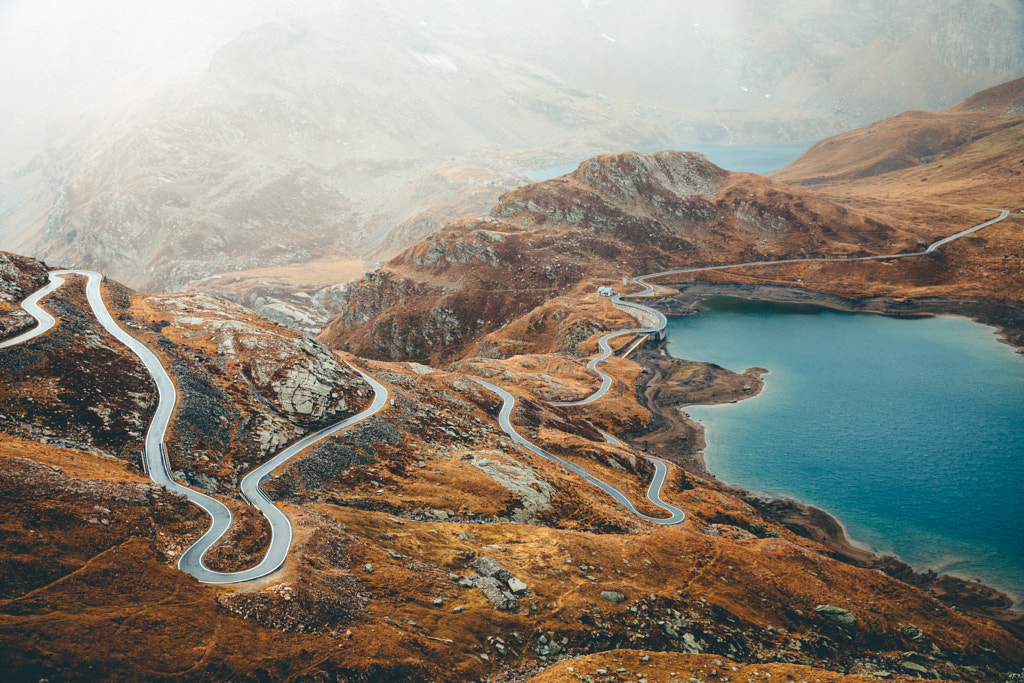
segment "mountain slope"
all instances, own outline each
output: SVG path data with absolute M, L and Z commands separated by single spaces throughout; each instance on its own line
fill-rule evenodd
M 155 290 L 176 288 L 217 271 L 236 270 L 357 253 L 368 248 L 381 230 L 396 222 L 392 199 L 443 159 L 481 147 L 507 146 L 536 148 L 592 144 L 588 139 L 645 140 L 692 137 L 693 126 L 676 111 L 640 102 L 613 100 L 564 80 L 544 68 L 438 39 L 389 11 L 379 15 L 359 4 L 340 12 L 251 29 L 218 52 L 204 77 L 101 120 L 50 150 L 11 182 L 17 203 L 8 206 L 2 239 L 50 261 L 103 269 L 134 286 Z M 41 216 L 23 208 L 50 205 Z
M 811 270 L 788 266 L 770 274 L 751 271 L 742 274 L 745 281 L 782 284 L 802 280 L 802 286 L 847 297 L 879 296 L 904 297 L 958 296 L 1014 305 L 1024 302 L 1024 250 L 1020 229 L 1024 207 L 1020 190 L 1024 173 L 1024 78 L 982 92 L 949 109 L 934 113 L 913 112 L 820 142 L 788 166 L 773 174 L 773 178 L 800 184 L 819 195 L 861 211 L 870 211 L 884 220 L 908 220 L 931 225 L 945 235 L 995 217 L 992 207 L 1009 210 L 1012 217 L 966 239 L 949 244 L 928 258 L 903 260 L 887 264 L 824 264 Z M 1024 340 L 1014 317 L 999 313 L 989 322 L 1008 326 L 1010 339 Z
M 457 222 L 402 252 L 370 276 L 354 282 L 338 296 L 340 311 L 320 337 L 327 343 L 377 357 L 449 360 L 469 351 L 468 345 L 555 295 L 581 291 L 599 281 L 614 283 L 623 276 L 694 265 L 782 258 L 796 254 L 855 254 L 892 252 L 914 248 L 918 238 L 900 223 L 886 224 L 809 193 L 755 175 L 722 171 L 698 154 L 667 151 L 652 155 L 630 152 L 594 157 L 569 175 L 506 192 L 489 216 Z
M 43 396 L 21 419 L 28 426 L 57 409 L 70 417 L 47 434 L 0 425 L 0 497 L 4 502 L 0 550 L 0 669 L 8 679 L 96 680 L 322 679 L 458 681 L 501 676 L 523 680 L 567 657 L 643 649 L 672 651 L 681 671 L 731 667 L 752 674 L 816 676 L 839 683 L 865 680 L 849 674 L 888 671 L 994 682 L 1024 662 L 1024 646 L 991 622 L 958 612 L 886 574 L 841 563 L 822 547 L 758 512 L 738 493 L 672 468 L 664 498 L 687 509 L 685 524 L 667 527 L 642 522 L 563 467 L 516 447 L 497 425 L 498 400 L 469 381 L 474 376 L 516 375 L 519 402 L 511 418 L 525 436 L 617 486 L 639 503 L 651 475 L 640 450 L 606 442 L 583 418 L 533 399 L 524 389 L 588 375 L 581 363 L 561 356 L 476 363 L 465 372 L 432 372 L 404 363 L 361 363 L 390 389 L 393 401 L 366 425 L 335 436 L 274 474 L 263 488 L 291 518 L 296 537 L 284 568 L 262 581 L 236 586 L 203 586 L 175 568 L 176 557 L 206 528 L 206 515 L 141 477 L 129 448 L 112 459 L 103 443 L 88 440 L 90 399 L 61 391 Z M 282 373 L 333 360 L 324 349 L 226 302 L 178 295 L 140 296 L 108 281 L 104 296 L 117 317 L 167 358 L 183 401 L 209 407 L 215 434 L 257 436 L 245 414 L 260 411 L 291 416 L 303 430 L 316 427 L 275 382 L 237 382 L 263 364 Z M 134 397 L 133 369 L 102 372 L 118 347 L 99 345 L 75 282 L 70 282 L 45 301 L 60 317 L 57 339 L 40 338 L 18 351 L 18 358 L 46 355 L 50 376 L 59 382 L 61 360 L 95 372 L 91 385 L 119 405 L 105 413 L 111 423 L 145 421 L 152 406 Z M 169 445 L 177 468 L 199 473 L 236 512 L 236 530 L 215 559 L 225 570 L 245 566 L 267 542 L 234 489 L 238 448 L 227 438 L 189 444 L 186 429 L 202 413 L 183 404 Z M 482 558 L 489 558 L 528 584 L 511 603 L 498 608 L 477 585 Z M 38 378 L 4 349 L 0 364 L 5 390 L 29 397 Z M 331 381 L 355 409 L 359 387 L 344 376 Z M 624 360 L 610 371 L 630 386 L 638 372 Z M 635 393 L 626 390 L 618 400 L 638 415 Z M 21 279 L 20 268 L 4 273 L 5 282 Z
M 918 167 L 928 167 L 928 175 L 942 178 L 950 175 L 951 170 L 938 172 L 952 156 L 968 156 L 969 146 L 978 151 L 969 154 L 977 172 L 987 166 L 1006 167 L 1006 160 L 977 158 L 988 136 L 1020 136 L 1019 128 L 1024 122 L 1024 77 L 980 92 L 949 108 L 938 112 L 912 111 L 819 141 L 794 161 L 770 175 L 787 183 L 805 185 L 824 183 L 833 185 L 839 181 L 853 181 Z M 969 189 L 977 191 L 990 184 L 994 178 L 988 177 Z M 1010 151 L 1018 145 L 996 140 L 1002 151 Z M 931 185 L 919 188 L 927 193 Z M 964 164 L 967 159 L 958 159 L 957 163 Z
M 294 16 L 250 29 L 218 50 L 205 73 L 159 91 L 154 83 L 118 93 L 127 100 L 83 118 L 77 131 L 58 130 L 30 163 L 0 169 L 0 246 L 63 264 L 94 267 L 148 291 L 177 288 L 213 274 L 329 258 L 392 254 L 471 208 L 482 212 L 540 156 L 577 159 L 603 150 L 678 145 L 685 141 L 734 143 L 813 139 L 903 108 L 944 106 L 969 91 L 1021 74 L 1024 10 L 1015 0 L 866 2 L 765 3 L 739 0 L 707 7 L 677 2 L 551 2 L 485 3 L 449 0 L 428 6 L 410 1 L 359 0 L 310 15 L 295 9 Z M 437 168 L 480 165 L 481 149 L 490 157 L 481 173 L 450 173 L 438 187 Z M 12 127 L 35 121 L 12 107 L 7 119 Z

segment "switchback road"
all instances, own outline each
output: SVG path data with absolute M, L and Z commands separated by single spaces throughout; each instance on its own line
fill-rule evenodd
M 237 583 L 257 579 L 276 571 L 284 563 L 294 534 L 288 517 L 264 495 L 258 486 L 272 471 L 306 448 L 375 414 L 385 405 L 388 395 L 387 388 L 353 365 L 347 364 L 365 379 L 373 389 L 374 397 L 371 405 L 361 412 L 304 438 L 279 453 L 244 477 L 240 485 L 243 496 L 268 519 L 271 531 L 270 544 L 261 562 L 252 568 L 236 572 L 219 572 L 209 569 L 203 561 L 204 554 L 228 531 L 232 523 L 232 513 L 223 503 L 207 495 L 174 481 L 170 473 L 163 444 L 176 401 L 175 386 L 159 359 L 148 347 L 130 335 L 113 319 L 102 298 L 101 287 L 102 275 L 94 271 L 76 270 L 50 271 L 50 283 L 23 301 L 22 307 L 39 322 L 37 327 L 0 345 L 4 348 L 27 342 L 51 329 L 55 323 L 55 319 L 38 305 L 39 300 L 64 283 L 62 275 L 80 275 L 86 278 L 86 296 L 98 321 L 111 335 L 124 344 L 141 360 L 156 384 L 158 395 L 157 407 L 147 432 L 143 452 L 143 464 L 151 480 L 183 495 L 207 512 L 211 519 L 210 528 L 179 557 L 178 567 L 204 583 L 219 584 Z
M 613 379 L 597 367 L 613 353 L 608 341 L 619 336 L 630 334 L 663 334 L 668 321 L 662 313 L 635 301 L 625 301 L 623 297 L 637 298 L 649 296 L 655 288 L 647 280 L 669 276 L 756 266 L 818 262 L 840 263 L 877 260 L 890 260 L 925 255 L 933 252 L 939 247 L 1003 220 L 1011 213 L 1003 209 L 987 209 L 1001 212 L 997 217 L 937 241 L 920 251 L 889 255 L 879 255 L 845 258 L 829 258 L 819 257 L 762 261 L 667 270 L 633 278 L 632 282 L 644 288 L 638 292 L 614 295 L 610 300 L 616 308 L 637 317 L 637 313 L 655 321 L 654 325 L 633 329 L 619 330 L 608 333 L 599 338 L 600 354 L 587 363 L 587 367 L 600 377 L 601 385 L 590 395 L 577 401 L 555 402 L 550 405 L 559 406 L 573 406 L 590 404 L 604 396 L 612 386 Z
M 637 516 L 649 522 L 666 525 L 680 524 L 685 518 L 685 513 L 680 509 L 663 501 L 660 496 L 668 471 L 665 463 L 655 458 L 648 458 L 655 467 L 655 473 L 648 488 L 647 497 L 650 502 L 669 513 L 669 517 L 659 518 L 647 516 L 638 511 L 630 500 L 617 488 L 592 475 L 584 469 L 537 446 L 520 435 L 515 429 L 509 419 L 515 404 L 515 397 L 504 389 L 483 380 L 470 378 L 479 385 L 499 395 L 503 401 L 498 419 L 499 425 L 513 441 L 532 452 L 556 463 L 573 472 L 607 493 L 621 505 Z M 622 444 L 611 436 L 611 443 Z

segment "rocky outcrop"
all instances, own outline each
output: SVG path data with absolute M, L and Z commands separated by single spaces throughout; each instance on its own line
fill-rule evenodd
M 495 560 L 489 557 L 482 556 L 472 561 L 471 566 L 479 572 L 471 574 L 466 578 L 468 582 L 483 592 L 497 610 L 514 611 L 518 608 L 518 596 L 528 592 L 528 586 Z
M 235 381 L 251 386 L 267 405 L 288 421 L 298 424 L 321 424 L 351 412 L 345 395 L 366 393 L 364 380 L 337 359 L 331 351 L 314 340 L 252 318 L 251 312 L 236 304 L 204 295 L 183 296 L 161 295 L 149 298 L 149 305 L 167 317 L 167 322 L 180 330 L 176 336 L 183 341 L 203 335 L 216 349 L 217 363 L 236 370 Z M 272 434 L 259 434 L 262 442 L 277 442 Z
M 776 259 L 809 254 L 846 254 L 917 241 L 868 216 L 850 212 L 828 201 L 756 176 L 724 172 L 700 154 L 668 151 L 650 155 L 631 152 L 602 155 L 586 161 L 572 174 L 505 192 L 488 216 L 457 221 L 410 247 L 339 294 L 339 311 L 319 338 L 330 345 L 381 359 L 429 361 L 441 365 L 476 349 L 475 342 L 554 297 L 570 292 L 584 280 L 621 281 L 621 276 L 704 263 Z M 570 327 L 559 332 L 563 340 L 576 338 L 582 333 Z
M 851 626 L 856 622 L 856 617 L 848 610 L 832 605 L 818 605 L 815 609 L 816 612 L 829 620 L 841 625 Z
M 530 523 L 537 520 L 537 514 L 551 509 L 550 502 L 556 490 L 551 484 L 537 476 L 536 472 L 524 463 L 494 451 L 483 451 L 469 454 L 471 464 L 479 469 L 505 488 L 520 501 L 521 507 L 512 511 L 511 520 L 520 523 Z
M 179 406 L 168 436 L 168 452 L 173 468 L 183 480 L 207 490 L 236 491 L 238 480 L 253 466 L 305 434 L 356 413 L 371 401 L 372 391 L 363 379 L 324 345 L 297 332 L 259 318 L 242 306 L 206 295 L 163 295 L 137 298 L 132 314 L 155 322 L 163 335 L 153 340 L 160 349 L 179 388 Z

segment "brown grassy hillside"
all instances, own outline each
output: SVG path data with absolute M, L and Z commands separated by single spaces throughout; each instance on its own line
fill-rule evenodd
M 464 355 L 472 343 L 555 296 L 587 293 L 599 283 L 617 284 L 623 276 L 676 267 L 778 258 L 807 254 L 864 254 L 911 250 L 929 231 L 898 220 L 885 222 L 810 192 L 751 174 L 725 172 L 697 154 L 677 152 L 650 154 L 626 152 L 599 156 L 585 162 L 572 174 L 507 192 L 488 216 L 459 221 L 410 247 L 375 272 L 349 285 L 339 302 L 340 313 L 327 327 L 320 338 L 330 345 L 370 357 L 440 362 Z
M 297 680 L 405 681 L 523 680 L 563 659 L 617 650 L 700 652 L 745 672 L 816 672 L 824 680 L 847 680 L 847 672 L 935 670 L 948 680 L 989 680 L 1024 663 L 1024 646 L 990 621 L 956 612 L 930 595 L 876 571 L 849 566 L 814 541 L 802 538 L 718 484 L 673 469 L 662 497 L 688 511 L 684 524 L 667 528 L 641 521 L 570 472 L 516 447 L 497 426 L 498 399 L 469 381 L 469 376 L 488 376 L 521 396 L 512 419 L 524 435 L 621 488 L 646 514 L 661 514 L 642 501 L 651 469 L 635 448 L 609 445 L 583 418 L 623 428 L 599 409 L 579 414 L 550 407 L 538 397 L 561 386 L 579 392 L 588 382 L 579 360 L 545 355 L 468 362 L 457 372 L 430 371 L 407 363 L 363 362 L 390 389 L 392 401 L 378 416 L 317 446 L 279 471 L 265 488 L 291 518 L 297 537 L 283 569 L 256 583 L 222 587 L 200 586 L 173 566 L 180 553 L 206 526 L 205 514 L 141 477 L 131 452 L 110 459 L 103 442 L 74 435 L 91 433 L 84 413 L 71 411 L 64 432 L 43 437 L 27 427 L 16 433 L 0 423 L 0 496 L 6 513 L 0 525 L 0 671 L 7 680 Z M 296 335 L 206 296 L 134 296 L 108 283 L 107 299 L 126 323 L 168 358 L 181 395 L 198 391 L 200 374 L 223 411 L 223 439 L 191 444 L 176 426 L 175 467 L 206 483 L 239 512 L 236 477 L 263 457 L 255 452 L 241 462 L 241 442 L 260 433 L 246 427 L 255 396 L 265 410 L 285 417 L 295 411 L 293 396 L 262 383 L 234 390 L 218 376 L 249 376 L 252 362 L 294 368 L 324 353 Z M 480 555 L 495 559 L 529 586 L 511 609 L 497 610 L 479 589 L 464 585 Z M 614 417 L 645 418 L 632 387 L 640 370 L 628 360 L 610 364 L 619 385 L 612 399 Z M 264 538 L 255 532 L 234 534 L 215 560 L 225 569 L 243 566 L 261 553 Z M 50 303 L 63 317 L 58 329 L 88 328 L 88 315 L 75 305 L 81 295 L 70 283 Z M 48 409 L 91 400 L 57 393 L 19 419 L 30 427 Z M 0 369 L 9 392 L 27 396 L 35 380 L 6 365 Z M 146 421 L 148 407 L 120 405 L 110 423 Z M 827 604 L 852 613 L 854 622 L 841 624 L 817 609 Z M 47 348 L 54 379 L 60 354 L 43 337 L 25 349 Z M 107 359 L 98 352 L 67 356 L 82 366 Z M 102 374 L 106 394 L 117 395 L 122 377 Z M 699 657 L 668 671 L 696 671 L 711 660 Z M 311 430 L 316 423 L 294 418 L 287 429 Z M 243 340 L 253 338 L 266 353 L 249 355 Z M 175 422 L 196 420 L 181 408 Z M 69 336 L 68 349 L 84 343 Z

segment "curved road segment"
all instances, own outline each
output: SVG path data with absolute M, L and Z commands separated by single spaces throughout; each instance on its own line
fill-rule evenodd
M 39 301 L 64 283 L 64 279 L 58 276 L 53 272 L 49 272 L 49 283 L 24 299 L 20 306 L 37 321 L 37 326 L 15 337 L 0 343 L 0 348 L 12 347 L 26 342 L 50 330 L 55 325 L 55 318 L 38 305 Z
M 612 306 L 636 317 L 631 311 L 638 311 L 656 320 L 655 326 L 614 331 L 601 336 L 598 341 L 601 353 L 588 362 L 587 367 L 601 378 L 601 383 L 598 389 L 590 395 L 577 401 L 551 402 L 552 406 L 564 407 L 590 404 L 602 398 L 612 386 L 613 378 L 596 367 L 613 354 L 609 341 L 623 335 L 662 334 L 667 326 L 667 319 L 661 312 L 634 301 L 625 301 L 623 297 L 646 297 L 655 290 L 648 279 L 672 275 L 737 268 L 749 266 L 810 262 L 864 261 L 903 258 L 928 254 L 945 244 L 1005 219 L 1010 212 L 1003 209 L 989 209 L 1001 212 L 998 217 L 964 230 L 935 242 L 922 251 L 892 255 L 880 255 L 842 259 L 811 258 L 753 262 L 715 266 L 698 267 L 657 272 L 634 278 L 633 282 L 641 286 L 642 290 L 634 293 L 614 295 L 611 299 Z M 514 404 L 514 397 L 492 385 L 476 380 L 482 385 L 500 394 L 505 402 L 502 412 L 503 421 L 499 419 L 502 428 L 516 441 L 532 451 L 561 463 L 609 493 L 618 501 L 636 514 L 650 521 L 667 524 L 676 522 L 655 519 L 641 515 L 619 491 L 596 479 L 581 469 L 540 449 L 519 436 L 508 421 L 508 417 Z M 682 522 L 683 512 L 661 501 L 659 494 L 664 478 L 665 464 L 659 460 L 648 457 L 655 465 L 656 473 L 648 491 L 648 498 L 661 508 L 677 511 L 679 518 Z M 618 440 L 604 433 L 607 442 L 622 445 Z
M 667 465 L 659 459 L 649 458 L 655 468 L 655 473 L 647 492 L 648 501 L 670 513 L 668 518 L 656 518 L 645 515 L 638 511 L 629 499 L 618 489 L 592 475 L 584 469 L 537 446 L 520 435 L 512 425 L 509 419 L 515 404 L 515 397 L 504 389 L 483 380 L 471 378 L 476 383 L 500 396 L 503 402 L 498 419 L 499 425 L 515 442 L 534 453 L 555 462 L 578 475 L 610 495 L 621 505 L 639 517 L 647 521 L 659 524 L 670 525 L 681 523 L 685 518 L 685 513 L 680 509 L 661 500 L 660 495 L 667 473 Z M 611 443 L 620 443 L 612 437 Z
M 95 271 L 61 270 L 50 272 L 50 283 L 23 300 L 21 307 L 38 321 L 37 327 L 0 344 L 2 349 L 24 343 L 54 327 L 55 319 L 38 305 L 41 299 L 63 284 L 62 275 L 78 274 L 87 277 L 86 295 L 95 315 L 106 330 L 138 356 L 152 376 L 158 388 L 158 406 L 146 436 L 144 451 L 144 465 L 152 481 L 184 495 L 206 511 L 212 520 L 209 530 L 181 556 L 178 567 L 205 583 L 225 584 L 254 580 L 276 571 L 284 562 L 292 539 L 292 527 L 286 515 L 263 494 L 259 485 L 272 471 L 309 446 L 373 415 L 386 405 L 388 390 L 373 378 L 350 364 L 374 389 L 374 399 L 370 406 L 360 413 L 304 438 L 284 450 L 243 478 L 240 488 L 245 498 L 265 515 L 271 525 L 271 541 L 263 560 L 251 569 L 228 573 L 212 571 L 203 563 L 203 556 L 229 528 L 232 522 L 231 511 L 216 499 L 177 483 L 171 477 L 163 448 L 163 439 L 169 424 L 176 398 L 175 386 L 158 358 L 150 349 L 123 330 L 114 320 L 103 302 L 100 289 L 101 275 Z M 668 322 L 663 314 L 639 303 L 625 301 L 622 296 L 637 297 L 649 295 L 655 288 L 646 281 L 657 277 L 752 266 L 791 263 L 884 260 L 929 254 L 947 243 L 1005 219 L 1010 214 L 1008 210 L 992 209 L 1000 212 L 1000 216 L 937 241 L 918 252 L 837 259 L 811 258 L 763 261 L 662 271 L 634 278 L 633 282 L 642 286 L 643 291 L 611 297 L 612 305 L 625 312 L 636 311 L 656 319 L 655 326 L 609 332 L 599 339 L 600 354 L 586 365 L 602 379 L 597 391 L 582 400 L 570 402 L 553 402 L 553 406 L 586 405 L 603 397 L 612 385 L 612 378 L 596 367 L 613 353 L 608 341 L 619 335 L 662 334 Z M 686 516 L 682 510 L 661 500 L 660 495 L 667 473 L 666 463 L 648 456 L 656 470 L 647 492 L 647 499 L 670 514 L 665 518 L 653 518 L 640 513 L 622 492 L 579 467 L 540 448 L 520 436 L 508 420 L 516 400 L 508 391 L 473 377 L 475 382 L 499 395 L 503 401 L 498 424 L 515 442 L 534 453 L 560 464 L 609 494 L 621 505 L 643 519 L 653 523 L 669 525 L 682 522 Z M 616 438 L 606 434 L 605 439 L 610 443 L 622 445 Z
M 667 323 L 665 316 L 660 312 L 636 302 L 623 300 L 623 297 L 645 297 L 654 291 L 654 287 L 648 283 L 648 279 L 668 276 L 700 272 L 731 269 L 752 266 L 815 262 L 847 262 L 896 259 L 929 254 L 948 243 L 1005 219 L 1011 212 L 1003 209 L 987 209 L 1000 212 L 1000 216 L 936 241 L 921 251 L 890 255 L 878 255 L 838 259 L 822 257 L 751 262 L 736 264 L 697 267 L 656 272 L 633 278 L 632 282 L 643 287 L 641 291 L 628 294 L 621 294 L 611 297 L 611 303 L 620 310 L 630 314 L 630 309 L 641 311 L 657 319 L 656 326 L 614 331 L 606 334 L 599 338 L 600 354 L 588 362 L 587 367 L 601 378 L 601 383 L 598 389 L 590 395 L 577 401 L 561 402 L 552 402 L 551 405 L 563 407 L 589 404 L 603 397 L 611 387 L 613 381 L 611 377 L 596 367 L 613 353 L 608 341 L 616 337 L 628 334 L 634 335 L 663 333 Z
M 38 306 L 38 301 L 65 282 L 60 276 L 76 274 L 87 278 L 86 295 L 96 318 L 107 331 L 137 355 L 151 375 L 158 389 L 158 404 L 146 436 L 142 461 L 151 480 L 183 495 L 207 512 L 211 519 L 211 527 L 179 557 L 178 567 L 204 583 L 225 584 L 255 580 L 276 571 L 285 561 L 292 538 L 292 528 L 287 516 L 263 494 L 259 485 L 272 471 L 309 446 L 373 415 L 386 405 L 388 390 L 374 379 L 346 361 L 349 366 L 363 377 L 375 391 L 371 405 L 361 412 L 304 438 L 293 444 L 245 476 L 240 485 L 241 493 L 269 520 L 271 531 L 270 544 L 261 562 L 252 568 L 237 572 L 219 572 L 209 569 L 203 561 L 203 555 L 231 528 L 232 514 L 224 504 L 214 498 L 178 483 L 171 477 L 163 446 L 163 440 L 168 427 L 176 400 L 176 392 L 173 382 L 155 354 L 146 346 L 123 330 L 114 320 L 102 299 L 100 284 L 103 276 L 95 271 L 73 270 L 50 271 L 50 283 L 23 301 L 22 307 L 40 323 L 37 327 L 1 344 L 1 348 L 23 343 L 53 328 L 54 318 Z

